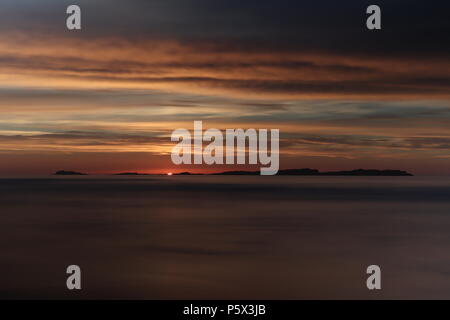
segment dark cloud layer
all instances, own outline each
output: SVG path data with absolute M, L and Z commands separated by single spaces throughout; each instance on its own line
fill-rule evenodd
M 169 38 L 188 41 L 198 39 L 206 39 L 218 41 L 245 39 L 245 43 L 237 42 L 240 46 L 244 45 L 247 49 L 266 47 L 270 48 L 320 51 L 348 53 L 378 54 L 423 55 L 447 55 L 450 51 L 450 42 L 446 40 L 450 31 L 450 23 L 448 17 L 450 2 L 438 0 L 427 2 L 419 0 L 380 0 L 376 2 L 382 9 L 383 19 L 383 30 L 378 32 L 370 32 L 365 28 L 366 8 L 374 2 L 369 0 L 349 1 L 319 0 L 315 1 L 225 0 L 131 0 L 127 1 L 111 0 L 90 1 L 80 0 L 75 2 L 83 8 L 83 36 L 94 36 L 116 35 L 120 37 Z M 21 29 L 30 31 L 41 30 L 70 37 L 74 35 L 65 31 L 65 8 L 75 1 L 43 0 L 39 1 L 23 0 L 4 0 L 0 5 L 1 18 L 0 25 L 1 30 Z
M 83 31 L 70 33 L 65 26 L 65 9 L 72 1 L 55 1 L 5 0 L 0 5 L 0 32 L 5 49 L 0 51 L 0 72 L 16 74 L 32 73 L 50 77 L 64 77 L 82 81 L 120 83 L 127 82 L 131 86 L 148 84 L 147 89 L 174 88 L 190 92 L 214 89 L 214 94 L 233 91 L 244 95 L 265 93 L 280 96 L 330 95 L 335 96 L 400 96 L 409 95 L 446 96 L 450 90 L 450 41 L 446 41 L 450 32 L 450 1 L 436 1 L 426 5 L 421 1 L 391 1 L 381 0 L 376 3 L 382 8 L 383 30 L 369 31 L 365 25 L 367 7 L 372 1 L 342 1 L 320 0 L 316 1 L 220 0 L 87 1 L 81 0 L 76 3 L 82 7 Z M 42 50 L 54 47 L 54 52 Z

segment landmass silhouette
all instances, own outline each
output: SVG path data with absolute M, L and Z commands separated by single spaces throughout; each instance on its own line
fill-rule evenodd
M 59 170 L 54 173 L 54 175 L 87 175 L 87 174 L 74 171 Z
M 358 169 L 347 171 L 328 171 L 322 172 L 316 169 L 305 168 L 301 169 L 287 169 L 278 171 L 277 175 L 290 176 L 412 176 L 414 175 L 406 171 L 398 170 L 389 170 L 367 169 Z M 172 175 L 260 175 L 260 171 L 223 171 L 225 172 L 211 173 L 193 173 L 187 172 L 175 173 Z M 74 171 L 61 170 L 54 173 L 54 175 L 86 175 L 88 174 Z M 167 175 L 165 174 L 150 174 L 134 172 L 124 172 L 122 173 L 116 173 L 112 175 L 134 176 L 143 175 Z

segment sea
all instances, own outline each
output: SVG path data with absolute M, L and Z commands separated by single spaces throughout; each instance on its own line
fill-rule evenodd
M 43 176 L 0 178 L 0 298 L 7 299 L 298 299 L 450 299 L 450 177 L 331 177 L 309 176 Z M 75 264 L 81 269 L 81 290 L 67 290 L 67 268 Z M 369 290 L 367 286 L 367 268 L 372 265 L 380 266 L 381 290 Z

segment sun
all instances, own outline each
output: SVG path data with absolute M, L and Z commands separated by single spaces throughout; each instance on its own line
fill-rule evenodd
M 174 173 L 171 172 L 167 173 L 168 176 L 172 176 L 173 174 Z

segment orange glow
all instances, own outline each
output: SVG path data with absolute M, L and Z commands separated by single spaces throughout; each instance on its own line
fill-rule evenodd
M 194 166 L 174 167 L 169 156 L 175 144 L 171 140 L 171 132 L 178 128 L 192 129 L 193 120 L 205 120 L 205 129 L 257 128 L 279 129 L 281 133 L 280 155 L 283 168 L 309 167 L 324 170 L 340 170 L 367 167 L 399 168 L 414 172 L 447 172 L 449 168 L 450 117 L 448 117 L 450 91 L 445 81 L 437 81 L 433 79 L 446 79 L 450 69 L 450 62 L 446 58 L 424 59 L 420 57 L 374 56 L 370 58 L 356 54 L 343 55 L 331 52 L 316 52 L 281 50 L 240 50 L 238 46 L 223 51 L 220 43 L 200 41 L 188 46 L 175 40 L 145 39 L 139 42 L 106 36 L 88 39 L 53 36 L 35 36 L 22 32 L 0 31 L 0 57 L 4 57 L 0 73 L 0 175 L 51 173 L 60 168 L 89 173 L 134 172 L 173 176 L 181 172 L 210 173 L 231 170 L 258 170 L 250 167 Z

